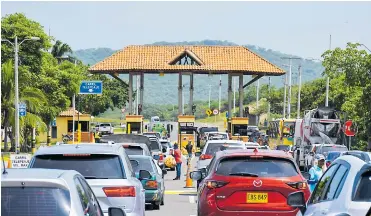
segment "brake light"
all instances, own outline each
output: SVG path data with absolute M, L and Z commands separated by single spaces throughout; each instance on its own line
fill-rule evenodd
M 207 181 L 206 184 L 207 188 L 212 189 L 219 188 L 225 186 L 227 183 L 228 185 L 228 182 L 218 181 Z
M 125 148 L 131 147 L 129 146 L 131 145 L 126 145 L 128 144 L 124 145 L 121 145 Z
M 63 156 L 77 156 L 75 157 L 84 156 L 90 156 L 90 154 L 63 154 Z
M 159 155 L 159 161 L 163 161 L 164 157 L 162 153 L 160 154 Z
M 127 186 L 125 187 L 104 187 L 103 190 L 107 197 L 135 197 L 136 193 L 135 192 L 135 187 L 131 186 Z
M 148 180 L 146 183 L 145 188 L 152 189 L 157 189 L 158 188 L 158 184 L 157 181 L 152 180 Z
M 263 158 L 263 156 L 259 156 L 254 155 L 250 156 L 250 158 Z
M 212 155 L 205 154 L 201 154 L 203 155 L 200 155 L 200 160 L 212 159 Z
M 297 189 L 301 189 L 302 190 L 307 189 L 307 183 L 305 182 L 290 182 L 286 184 L 293 188 Z

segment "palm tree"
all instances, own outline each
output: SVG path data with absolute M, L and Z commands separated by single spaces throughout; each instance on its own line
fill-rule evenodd
M 7 138 L 9 136 L 11 140 L 13 150 L 15 145 L 13 137 L 14 135 L 14 130 L 13 130 L 15 123 L 14 93 L 14 72 L 12 60 L 2 64 L 1 77 L 2 75 L 1 88 L 1 98 L 2 108 L 1 113 L 2 117 L 2 121 L 1 123 L 4 128 L 5 133 L 4 140 L 4 151 L 8 151 Z M 20 90 L 20 100 L 26 103 L 28 112 L 26 116 L 20 118 L 20 127 L 22 133 L 27 127 L 35 128 L 39 131 L 46 131 L 46 126 L 38 114 L 42 107 L 46 104 L 47 100 L 44 93 L 40 90 L 36 88 L 32 87 L 27 87 Z M 28 138 L 22 135 L 20 138 L 20 142 L 22 142 Z M 25 133 L 21 134 L 25 135 Z
M 63 41 L 57 40 L 55 44 L 54 44 L 52 48 L 51 53 L 55 59 L 56 57 L 58 61 L 58 63 L 61 63 L 63 60 L 64 59 L 69 61 L 73 63 L 74 63 L 78 60 L 75 57 L 71 56 L 63 57 L 66 55 L 64 54 L 73 53 L 72 49 L 71 48 L 68 44 L 61 42 Z

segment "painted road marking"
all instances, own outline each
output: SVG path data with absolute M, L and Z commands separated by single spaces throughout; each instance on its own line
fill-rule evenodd
M 165 190 L 165 194 L 172 195 L 193 195 L 197 194 L 197 191 L 195 190 Z
M 196 203 L 195 202 L 195 197 L 193 196 L 189 196 L 189 202 L 192 204 Z

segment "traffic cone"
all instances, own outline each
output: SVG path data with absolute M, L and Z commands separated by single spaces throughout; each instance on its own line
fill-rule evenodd
M 193 182 L 191 178 L 190 179 L 191 165 L 191 158 L 188 158 L 188 164 L 186 178 L 186 186 L 183 188 L 194 188 L 193 186 Z
M 90 133 L 90 141 L 91 143 L 95 143 L 95 140 L 94 133 Z
M 10 157 L 8 160 L 8 168 L 12 168 L 12 163 Z

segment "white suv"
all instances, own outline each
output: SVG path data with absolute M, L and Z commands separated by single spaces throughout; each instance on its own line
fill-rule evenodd
M 99 126 L 98 130 L 100 134 L 101 132 L 102 136 L 104 134 L 112 134 L 114 133 L 114 129 L 111 124 L 112 123 L 101 123 Z
M 368 163 L 356 157 L 347 155 L 346 156 L 342 156 L 335 160 L 323 175 L 317 184 L 306 206 L 303 198 L 300 193 L 297 192 L 289 195 L 288 202 L 294 207 L 299 207 L 302 211 L 297 214 L 312 216 L 322 215 L 333 216 L 340 215 L 344 216 L 353 215 L 371 215 L 371 163 Z

